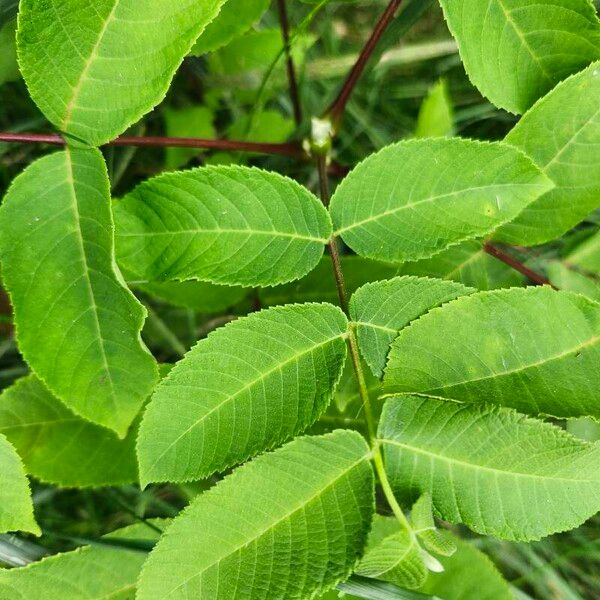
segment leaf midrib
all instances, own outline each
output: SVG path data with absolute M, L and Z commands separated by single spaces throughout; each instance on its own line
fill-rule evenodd
M 426 450 L 412 445 L 387 438 L 378 438 L 378 443 L 386 444 L 399 447 L 415 453 L 424 455 L 437 460 L 466 467 L 470 469 L 477 470 L 486 471 L 508 477 L 512 476 L 552 481 L 564 481 L 576 483 L 600 485 L 600 479 L 578 479 L 570 477 L 562 477 L 532 473 L 528 473 L 517 471 L 511 471 L 503 470 L 474 463 L 470 463 L 463 460 Z
M 240 552 L 255 542 L 267 533 L 282 523 L 289 520 L 296 512 L 305 510 L 307 506 L 317 499 L 338 483 L 341 479 L 345 477 L 358 466 L 364 462 L 370 460 L 371 454 L 371 449 L 359 459 L 354 462 L 323 487 L 310 497 L 279 518 L 272 522 L 266 527 L 258 532 L 251 538 L 244 543 L 225 554 L 204 567 L 202 570 L 188 578 L 167 593 L 167 598 L 174 592 L 185 586 L 192 580 L 196 578 L 201 577 L 209 570 L 234 554 Z
M 262 235 L 272 237 L 279 237 L 297 239 L 325 244 L 328 240 L 325 238 L 319 238 L 312 236 L 307 236 L 299 234 L 278 231 L 245 229 L 220 229 L 183 229 L 175 231 L 148 232 L 130 233 L 120 233 L 116 236 L 121 238 L 134 237 L 148 237 L 173 236 L 187 234 L 201 235 L 204 234 L 241 234 Z
M 336 230 L 333 235 L 338 236 L 345 232 L 362 226 L 368 223 L 374 222 L 389 216 L 420 205 L 426 204 L 472 192 L 482 190 L 490 190 L 498 188 L 511 187 L 518 187 L 522 188 L 529 187 L 536 188 L 540 187 L 541 183 L 520 183 L 510 182 L 512 183 L 495 184 L 471 187 L 443 194 L 428 197 L 387 210 Z
M 195 421 L 183 432 L 166 447 L 147 470 L 150 474 L 157 465 L 168 452 L 195 428 L 199 426 L 211 415 L 220 409 L 229 402 L 234 401 L 242 394 L 252 387 L 266 379 L 275 372 L 280 371 L 288 365 L 298 361 L 302 357 L 308 354 L 313 354 L 317 349 L 330 344 L 339 339 L 346 339 L 349 333 L 345 331 L 321 342 L 292 355 L 282 362 L 262 373 L 257 377 L 251 380 L 231 395 L 226 396 L 224 399 Z
M 72 95 L 67 105 L 64 118 L 61 125 L 64 130 L 67 130 L 68 126 L 72 119 L 73 113 L 82 88 L 83 83 L 85 80 L 101 45 L 109 25 L 115 16 L 120 0 L 114 0 L 114 4 L 103 25 L 98 33 L 98 37 L 93 47 L 87 60 L 84 64 L 77 82 L 72 89 Z
M 419 392 L 425 393 L 443 390 L 461 385 L 469 384 L 503 377 L 518 373 L 550 363 L 565 358 L 570 355 L 586 348 L 596 345 L 600 340 L 600 335 L 591 338 L 585 342 L 579 345 L 553 356 L 547 357 L 542 360 L 527 364 L 503 371 L 476 378 L 457 381 L 444 385 L 421 390 Z

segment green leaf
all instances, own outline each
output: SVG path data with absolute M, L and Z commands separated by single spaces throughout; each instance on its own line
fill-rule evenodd
M 491 402 L 510 407 L 529 414 L 547 414 L 561 417 L 600 416 L 600 369 L 600 305 L 581 296 L 544 287 L 486 292 L 461 298 L 425 315 L 400 332 L 392 345 L 384 379 L 384 390 L 389 393 L 406 392 L 421 393 L 474 403 Z
M 458 43 L 462 60 L 472 82 L 497 106 L 518 114 L 523 112 L 565 77 L 579 70 L 600 57 L 600 26 L 594 6 L 589 0 L 487 0 L 440 0 L 451 31 Z
M 431 309 L 463 295 L 476 291 L 457 283 L 433 279 L 406 276 L 367 284 L 359 289 L 352 297 L 350 303 L 350 316 L 356 327 L 361 353 L 375 375 L 381 379 L 385 365 L 390 345 L 404 327 Z
M 113 432 L 85 421 L 66 409 L 33 374 L 20 380 L 4 391 L 0 397 L 0 430 L 15 447 L 22 459 L 29 474 L 42 481 L 65 487 L 80 487 L 114 485 L 137 482 L 138 478 L 135 450 L 136 427 L 132 429 L 124 440 L 119 440 Z
M 600 456 L 600 447 L 576 439 L 557 427 L 519 414 L 512 410 L 488 405 L 475 406 L 430 398 L 405 396 L 388 400 L 383 411 L 378 435 L 383 448 L 386 468 L 394 492 L 401 501 L 405 502 L 424 492 L 431 493 L 436 513 L 443 519 L 455 523 L 463 523 L 477 532 L 511 540 L 535 540 L 555 532 L 576 527 L 600 509 L 600 476 L 597 467 Z
M 330 256 L 324 256 L 315 268 L 305 277 L 297 281 L 279 286 L 261 289 L 258 294 L 263 305 L 270 306 L 280 304 L 310 302 L 329 302 L 335 304 L 339 302 L 339 294 L 337 289 Z M 342 268 L 344 274 L 347 294 L 352 294 L 361 286 L 371 281 L 381 280 L 393 277 L 397 270 L 396 266 L 366 259 L 353 255 L 340 256 Z
M 455 138 L 443 139 L 412 140 L 389 146 L 366 159 L 350 173 L 337 189 L 331 201 L 331 211 L 335 232 L 356 252 L 365 257 L 395 262 L 429 257 L 448 247 L 471 238 L 483 236 L 517 216 L 526 206 L 552 187 L 551 183 L 524 154 L 502 143 L 485 143 Z
M 0 533 L 11 531 L 24 531 L 40 536 L 40 530 L 34 519 L 33 508 L 28 481 L 21 460 L 13 447 L 4 436 L 0 434 Z
M 423 493 L 412 507 L 410 516 L 412 525 L 417 536 L 423 543 L 426 548 L 436 554 L 444 556 L 452 556 L 456 550 L 456 546 L 453 542 L 453 538 L 444 534 L 445 532 L 437 530 L 433 516 L 433 508 L 431 495 L 428 493 Z
M 223 481 L 197 498 L 171 525 L 146 562 L 140 578 L 138 600 L 202 597 L 227 600 L 238 598 L 267 600 L 281 598 L 292 600 L 312 597 L 331 588 L 348 577 L 362 552 L 374 509 L 373 473 L 369 462 L 370 451 L 363 438 L 355 432 L 338 431 L 325 436 L 300 438 L 272 453 L 263 455 L 236 470 Z
M 19 79 L 20 74 L 17 62 L 16 45 L 15 39 L 16 21 L 12 20 L 3 25 L 0 24 L 0 85 L 12 81 Z
M 252 27 L 261 17 L 270 4 L 270 0 L 227 0 L 219 14 L 204 30 L 191 50 L 191 54 L 198 56 L 215 50 L 223 46 Z
M 420 548 L 414 537 L 405 532 L 399 532 L 388 537 L 367 552 L 356 570 L 356 574 L 391 582 L 401 587 L 412 589 L 417 589 L 423 585 L 427 576 L 427 569 L 420 554 Z
M 168 108 L 164 113 L 167 135 L 171 137 L 186 137 L 212 139 L 216 137 L 215 128 L 213 124 L 214 113 L 210 108 L 203 106 L 193 106 L 179 109 Z M 198 149 L 178 148 L 166 148 L 166 166 L 168 170 L 176 169 L 185 165 L 203 151 Z
M 104 144 L 124 131 L 163 99 L 178 67 L 203 29 L 216 15 L 224 0 L 100 0 L 91 9 L 88 0 L 46 0 L 21 0 L 17 40 L 21 70 L 33 99 L 48 119 L 61 131 L 73 138 L 95 146 Z
M 450 97 L 446 80 L 440 79 L 429 91 L 420 108 L 415 135 L 416 138 L 439 137 L 448 137 L 453 135 L 454 131 L 454 114 L 452 102 Z
M 562 290 L 569 291 L 583 295 L 596 302 L 600 302 L 600 281 L 580 272 L 565 264 L 559 261 L 550 261 L 545 268 L 549 278 L 553 285 Z
M 140 341 L 139 335 L 146 312 L 124 284 L 114 265 L 113 234 L 108 178 L 101 154 L 96 150 L 69 149 L 37 160 L 15 179 L 0 209 L 0 246 L 3 279 L 12 299 L 20 351 L 37 375 L 56 396 L 81 417 L 115 430 L 122 438 L 157 381 L 157 365 Z
M 458 548 L 457 552 L 450 557 L 439 558 L 445 570 L 438 573 L 430 573 L 424 585 L 419 590 L 423 592 L 438 595 L 446 600 L 508 600 L 513 600 L 514 597 L 507 582 L 502 576 L 490 559 L 482 552 L 477 549 L 473 544 L 450 535 L 448 532 L 443 532 L 446 540 Z
M 246 288 L 218 285 L 200 281 L 168 282 L 137 282 L 133 281 L 130 285 L 154 297 L 174 306 L 191 309 L 203 313 L 216 313 L 239 303 L 249 293 Z
M 144 552 L 118 547 L 97 544 L 92 546 L 81 547 L 73 551 L 57 554 L 20 568 L 0 570 L 0 596 L 2 600 L 30 599 L 43 600 L 129 600 L 134 598 L 137 581 L 142 566 L 147 557 Z M 154 541 L 159 535 L 145 524 L 136 524 L 118 530 L 106 536 L 101 540 L 122 540 L 133 539 Z M 155 526 L 162 527 L 166 521 L 157 519 L 150 522 Z
M 138 445 L 140 476 L 142 483 L 199 479 L 238 463 L 263 450 L 276 446 L 314 423 L 330 402 L 343 368 L 346 354 L 347 320 L 339 308 L 325 304 L 305 304 L 271 308 L 235 321 L 215 331 L 195 346 L 158 387 L 145 413 L 140 430 Z
M 18 10 L 19 0 L 0 0 L 0 26 L 2 26 L 8 22 L 13 20 L 16 18 Z
M 398 270 L 398 274 L 425 276 L 456 281 L 483 291 L 500 288 L 511 287 L 518 287 L 524 283 L 524 277 L 514 270 L 485 252 L 482 242 L 477 240 L 470 240 L 451 247 L 430 258 L 412 262 L 403 263 Z
M 600 162 L 596 158 L 600 151 L 600 110 L 597 99 L 600 95 L 600 62 L 596 62 L 583 71 L 561 83 L 530 110 L 507 136 L 506 141 L 527 153 L 547 176 L 554 181 L 556 187 L 539 198 L 524 210 L 514 221 L 500 228 L 495 237 L 509 243 L 521 245 L 535 245 L 557 238 L 573 227 L 600 205 Z
M 569 264 L 580 270 L 593 274 L 600 275 L 600 231 L 595 232 L 570 251 L 566 258 Z
M 129 271 L 149 281 L 198 279 L 218 283 L 246 285 L 271 285 L 301 278 L 316 266 L 324 251 L 324 246 L 331 234 L 330 220 L 322 204 L 307 190 L 292 180 L 276 174 L 252 168 L 234 166 L 230 167 L 207 167 L 184 172 L 164 174 L 140 185 L 115 206 L 118 260 Z

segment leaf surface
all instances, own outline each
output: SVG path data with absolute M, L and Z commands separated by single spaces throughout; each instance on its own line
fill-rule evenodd
M 525 112 L 534 102 L 567 76 L 582 69 L 591 62 L 600 58 L 600 26 L 594 6 L 590 0 L 472 0 L 440 0 L 450 29 L 457 41 L 464 66 L 473 83 L 497 106 L 518 114 Z
M 525 151 L 549 178 L 553 180 L 556 186 L 531 204 L 512 222 L 501 227 L 496 234 L 497 238 L 512 244 L 529 245 L 540 244 L 559 237 L 583 220 L 589 213 L 600 206 L 600 162 L 597 158 L 600 153 L 600 107 L 598 101 L 600 94 L 600 62 L 596 62 L 584 70 L 561 83 L 531 108 L 507 136 L 505 141 Z M 600 35 L 597 43 L 600 49 Z
M 0 600 L 132 600 L 135 595 L 137 579 L 147 555 L 143 552 L 97 544 L 99 545 L 81 547 L 73 551 L 56 554 L 23 567 L 4 570 L 0 568 Z M 104 540 L 115 539 L 132 539 L 153 541 L 159 536 L 145 524 L 136 524 L 118 530 L 104 537 Z M 160 528 L 166 524 L 164 520 L 154 519 L 151 524 Z
M 198 56 L 215 50 L 223 46 L 252 27 L 260 18 L 269 6 L 271 0 L 227 0 L 221 9 L 218 15 L 205 29 L 196 42 L 192 49 L 191 54 Z
M 512 540 L 535 540 L 555 532 L 576 527 L 600 509 L 600 477 L 597 466 L 600 455 L 600 447 L 576 439 L 557 427 L 519 414 L 512 410 L 488 405 L 476 406 L 423 397 L 404 396 L 390 399 L 386 402 L 380 423 L 378 436 L 383 447 L 386 469 L 395 493 L 400 500 L 406 502 L 426 491 L 431 494 L 436 512 L 442 519 L 455 523 L 463 523 L 476 532 Z
M 355 252 L 364 257 L 394 262 L 427 258 L 448 247 L 469 239 L 483 236 L 516 217 L 526 206 L 552 187 L 551 183 L 526 156 L 506 144 L 481 142 L 455 138 L 414 140 L 389 146 L 369 157 L 355 168 L 338 187 L 332 199 L 330 209 L 335 231 Z M 432 175 L 424 178 L 424 172 Z
M 110 208 L 109 182 L 102 157 L 98 150 L 69 149 L 37 160 L 18 177 L 10 188 L 0 210 L 0 248 L 4 281 L 13 302 L 19 348 L 34 371 L 53 393 L 76 413 L 89 420 L 112 429 L 123 437 L 158 378 L 156 363 L 140 341 L 139 335 L 146 312 L 126 287 L 115 267 L 113 252 L 113 226 Z
M 331 588 L 348 577 L 362 552 L 374 509 L 374 489 L 369 447 L 357 432 L 338 431 L 325 436 L 300 438 L 273 452 L 259 457 L 238 469 L 214 487 L 200 496 L 174 521 L 151 554 L 142 571 L 138 595 L 139 600 L 169 599 L 198 597 L 228 600 L 232 598 L 293 600 L 312 597 Z
M 207 167 L 179 173 L 167 173 L 142 184 L 115 206 L 118 260 L 128 270 L 150 281 L 197 279 L 234 285 L 271 285 L 287 282 L 304 276 L 317 265 L 331 232 L 330 220 L 322 204 L 307 190 L 290 179 L 257 169 L 236 167 Z
M 132 429 L 124 440 L 119 440 L 115 433 L 99 426 L 94 425 L 77 416 L 60 403 L 33 374 L 20 380 L 4 391 L 0 397 L 0 430 L 15 447 L 24 462 L 27 472 L 42 481 L 66 487 L 79 487 L 115 485 L 137 482 L 138 477 L 135 450 L 136 427 Z
M 28 481 L 21 460 L 13 447 L 4 436 L 0 434 L 0 533 L 16 531 L 24 531 L 40 536 L 40 530 L 34 519 L 33 506 Z
M 350 316 L 356 327 L 361 353 L 375 375 L 382 377 L 390 345 L 404 327 L 431 309 L 444 303 L 475 291 L 457 283 L 433 279 L 406 276 L 367 284 L 355 292 L 350 301 Z
M 163 99 L 175 72 L 203 29 L 217 14 L 224 0 L 100 0 L 92 4 L 87 0 L 47 0 L 21 0 L 20 7 L 18 42 L 20 66 L 32 98 L 48 119 L 61 131 L 76 139 L 95 146 L 104 144 L 124 131 Z
M 297 434 L 310 425 L 323 413 L 331 400 L 345 363 L 347 326 L 346 318 L 338 308 L 328 304 L 305 304 L 272 308 L 235 321 L 215 331 L 195 346 L 158 387 L 144 415 L 139 435 L 138 450 L 141 482 L 182 481 L 202 478 L 240 462 Z
M 384 379 L 384 390 L 388 393 L 406 392 L 426 394 L 473 403 L 489 402 L 511 407 L 528 414 L 546 414 L 559 417 L 600 416 L 600 324 L 600 305 L 585 298 L 568 292 L 557 292 L 545 287 L 486 292 L 461 298 L 425 315 L 400 332 L 392 345 Z

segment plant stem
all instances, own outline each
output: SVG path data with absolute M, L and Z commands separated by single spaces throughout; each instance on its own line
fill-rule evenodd
M 299 127 L 302 122 L 302 111 L 294 61 L 291 53 L 290 36 L 290 28 L 286 0 L 278 0 L 278 6 L 282 35 L 286 57 L 286 64 L 290 95 L 292 103 L 295 123 Z
M 267 154 L 282 155 L 298 159 L 306 158 L 306 154 L 299 143 L 263 143 L 229 140 L 151 136 L 121 136 L 105 145 L 112 146 L 124 146 L 175 147 L 211 149 L 230 151 L 246 151 Z M 41 143 L 62 146 L 68 144 L 60 134 L 45 134 L 0 132 L 0 142 L 27 143 Z
M 343 85 L 337 97 L 325 112 L 324 117 L 328 117 L 336 129 L 341 119 L 347 103 L 351 96 L 366 66 L 382 36 L 392 21 L 403 0 L 391 0 L 388 6 L 380 18 L 367 41 Z
M 373 460 L 378 477 L 389 505 L 402 528 L 413 538 L 414 532 L 395 497 L 386 473 L 376 431 L 376 425 L 369 394 L 361 362 L 357 336 L 354 324 L 350 322 L 348 334 L 348 344 L 354 372 L 358 383 L 360 397 L 363 404 L 371 448 L 373 453 Z M 332 238 L 329 243 L 329 248 L 341 307 L 349 318 L 349 306 L 347 292 L 336 239 Z M 330 195 L 327 174 L 327 157 L 322 153 L 317 156 L 317 164 L 319 176 L 321 199 L 325 206 L 329 207 Z
M 525 265 L 504 251 L 489 242 L 484 242 L 484 248 L 485 252 L 504 263 L 525 276 L 537 285 L 548 285 L 557 291 L 557 288 L 551 283 L 549 279 L 525 266 Z

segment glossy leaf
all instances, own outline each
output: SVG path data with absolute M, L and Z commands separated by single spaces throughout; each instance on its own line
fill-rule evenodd
M 66 487 L 80 487 L 114 485 L 137 482 L 138 477 L 135 450 L 136 427 L 123 440 L 119 440 L 115 433 L 86 421 L 71 412 L 55 398 L 35 376 L 31 375 L 20 380 L 4 391 L 0 397 L 0 431 L 15 447 L 22 459 L 29 474 L 42 481 Z
M 270 0 L 227 0 L 221 9 L 218 15 L 205 29 L 196 42 L 192 49 L 191 54 L 200 55 L 213 51 L 223 46 L 252 27 L 254 23 L 258 21 L 270 4 Z
M 406 276 L 367 284 L 355 292 L 350 301 L 350 316 L 356 327 L 361 353 L 377 378 L 382 376 L 390 346 L 400 331 L 411 322 L 430 310 L 444 303 L 476 291 L 456 283 L 433 279 Z
M 424 393 L 445 398 L 477 403 L 490 402 L 514 408 L 525 413 L 571 417 L 600 414 L 600 371 L 596 367 L 600 360 L 600 305 L 580 296 L 566 292 L 556 292 L 546 287 L 486 292 L 462 298 L 430 312 L 401 332 L 392 345 L 384 379 L 384 389 L 388 392 Z
M 576 439 L 557 427 L 519 414 L 511 410 L 487 405 L 476 406 L 423 397 L 404 396 L 387 400 L 380 423 L 379 435 L 391 484 L 398 498 L 406 501 L 426 491 L 431 494 L 436 512 L 442 519 L 455 523 L 463 523 L 475 531 L 504 539 L 521 540 L 539 539 L 552 533 L 576 527 L 600 509 L 600 477 L 597 466 L 600 455 L 600 447 Z
M 474 0 L 440 0 L 450 29 L 457 41 L 464 66 L 473 83 L 495 104 L 514 113 L 522 113 L 560 81 L 600 57 L 600 26 L 594 6 L 590 0 Z
M 70 149 L 37 160 L 18 177 L 10 188 L 0 210 L 0 248 L 4 280 L 14 307 L 19 348 L 34 371 L 53 393 L 76 413 L 93 422 L 113 429 L 123 437 L 157 380 L 157 365 L 138 338 L 145 316 L 144 310 L 124 284 L 114 265 L 113 234 L 108 178 L 102 156 L 97 150 Z
M 206 167 L 185 172 L 167 173 L 142 184 L 115 206 L 118 260 L 130 271 L 149 281 L 198 279 L 218 283 L 246 285 L 270 285 L 287 282 L 304 276 L 317 265 L 331 232 L 329 217 L 320 202 L 307 190 L 291 180 L 276 174 L 244 167 Z
M 33 508 L 28 481 L 21 461 L 15 449 L 4 436 L 0 434 L 0 533 L 16 531 L 24 531 L 40 536 L 40 530 L 34 519 Z
M 554 181 L 556 187 L 539 198 L 529 206 L 512 222 L 499 229 L 495 237 L 512 244 L 533 245 L 549 241 L 562 235 L 581 221 L 593 210 L 600 207 L 600 162 L 596 159 L 600 151 L 600 110 L 597 99 L 600 95 L 600 62 L 597 62 L 560 84 L 528 111 L 506 138 L 507 142 L 525 151 L 548 177 Z M 600 53 L 600 34 L 597 45 Z
M 389 146 L 366 159 L 350 173 L 337 189 L 331 201 L 331 211 L 335 232 L 358 254 L 365 257 L 394 262 L 427 258 L 448 247 L 469 239 L 483 236 L 516 217 L 526 206 L 552 187 L 551 183 L 525 155 L 507 145 L 499 143 L 485 143 L 455 138 L 414 140 Z M 423 173 L 431 173 L 432 177 L 424 177 Z
M 93 546 L 85 546 L 72 551 L 53 555 L 23 567 L 5 570 L 0 569 L 0 599 L 5 600 L 23 600 L 27 599 L 46 600 L 123 600 L 134 599 L 137 580 L 142 566 L 147 556 L 144 552 L 124 548 L 98 544 Z M 113 540 L 118 541 L 130 539 L 154 541 L 159 535 L 146 524 L 136 524 L 118 530 L 104 537 L 103 541 Z M 161 529 L 167 524 L 164 520 L 151 520 L 152 525 Z
M 238 469 L 214 487 L 200 496 L 174 521 L 151 554 L 142 571 L 137 599 L 206 597 L 226 600 L 243 597 L 249 600 L 285 598 L 289 600 L 309 598 L 332 587 L 349 576 L 363 550 L 374 509 L 373 473 L 369 462 L 370 451 L 363 438 L 355 432 L 339 431 L 325 436 L 300 438 L 272 453 L 263 455 Z
M 277 445 L 308 427 L 324 412 L 332 397 L 343 368 L 346 354 L 346 318 L 338 308 L 327 304 L 304 304 L 272 308 L 235 321 L 215 331 L 195 346 L 158 387 L 146 411 L 140 430 L 138 446 L 141 479 L 143 483 L 162 481 L 183 481 L 202 478 L 241 462 L 259 452 Z
M 162 100 L 178 67 L 203 29 L 217 14 L 224 0 L 100 0 L 91 9 L 88 0 L 47 0 L 21 0 L 18 39 L 20 65 L 31 95 L 46 117 L 61 131 L 90 145 L 101 145 L 119 135 Z

